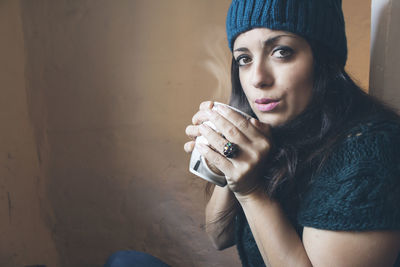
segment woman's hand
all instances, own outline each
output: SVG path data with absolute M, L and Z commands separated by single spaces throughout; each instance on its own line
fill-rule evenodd
M 214 104 L 212 101 L 205 101 L 207 102 L 202 102 L 200 105 L 199 111 L 193 116 L 192 121 L 192 125 L 187 126 L 186 130 L 185 131 L 188 137 L 192 140 L 184 144 L 184 149 L 187 153 L 191 153 L 193 150 L 195 145 L 195 141 L 196 137 L 201 135 L 199 129 L 199 125 L 208 120 L 208 116 L 207 115 L 206 110 L 211 110 Z
M 187 127 L 187 132 L 194 136 L 202 135 L 208 140 L 209 146 L 198 144 L 198 150 L 210 163 L 214 165 L 224 173 L 226 177 L 228 185 L 235 194 L 237 198 L 245 197 L 256 189 L 260 189 L 262 170 L 265 165 L 271 145 L 269 138 L 270 128 L 267 124 L 264 124 L 253 118 L 248 120 L 238 113 L 226 107 L 219 105 L 217 107 L 217 111 L 212 110 L 212 102 L 203 102 L 200 107 L 200 111 L 193 116 L 193 126 Z M 235 158 L 226 158 L 223 154 L 223 147 L 229 141 L 235 143 L 239 148 L 239 152 Z M 202 123 L 208 120 L 213 123 L 216 127 L 219 133 Z M 184 146 L 193 147 L 194 145 L 188 144 Z

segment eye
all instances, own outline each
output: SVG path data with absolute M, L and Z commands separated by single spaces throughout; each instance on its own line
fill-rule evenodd
M 272 55 L 277 58 L 286 58 L 290 57 L 293 53 L 293 49 L 292 49 L 289 47 L 279 47 L 275 49 L 274 48 Z
M 244 66 L 250 63 L 251 63 L 252 59 L 247 55 L 243 54 L 243 55 L 238 56 L 236 59 L 237 64 L 240 66 Z

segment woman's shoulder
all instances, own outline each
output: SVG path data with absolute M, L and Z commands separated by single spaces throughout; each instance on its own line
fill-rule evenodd
M 371 135 L 380 134 L 384 136 L 389 135 L 396 134 L 400 132 L 400 120 L 395 120 L 383 117 L 375 116 L 362 120 L 355 124 L 346 131 L 346 136 L 348 141 L 357 140 L 359 136 L 364 135 Z
M 363 230 L 386 229 L 400 229 L 400 168 L 400 124 L 394 121 L 382 119 L 371 119 L 359 123 L 349 129 L 344 137 L 334 145 L 331 152 L 319 171 L 315 173 L 302 197 L 298 218 L 300 225 L 335 230 Z
M 332 147 L 326 160 L 322 165 L 321 172 L 328 172 L 332 174 L 343 171 L 343 168 L 348 169 L 356 167 L 360 164 L 386 165 L 390 163 L 399 163 L 400 150 L 396 148 L 400 147 L 400 122 L 381 118 L 372 118 L 358 123 L 346 130 L 338 140 Z

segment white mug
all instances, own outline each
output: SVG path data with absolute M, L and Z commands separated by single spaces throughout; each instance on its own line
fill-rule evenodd
M 206 180 L 222 187 L 227 184 L 225 177 L 222 172 L 217 173 L 211 169 L 216 167 L 210 167 L 206 161 L 201 155 L 197 149 L 197 144 L 202 143 L 208 145 L 208 142 L 204 136 L 200 136 L 196 138 L 195 144 L 196 143 L 191 155 L 189 167 L 190 172 Z M 249 120 L 251 116 L 231 106 L 218 102 L 214 102 L 213 110 L 215 110 L 216 106 L 221 105 L 225 106 L 239 113 Z M 216 127 L 209 121 L 203 122 L 212 128 L 212 129 L 216 130 Z

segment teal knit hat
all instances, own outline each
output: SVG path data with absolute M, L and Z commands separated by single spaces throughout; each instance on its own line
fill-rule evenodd
M 345 24 L 341 6 L 343 0 L 233 0 L 229 9 L 226 22 L 226 27 L 229 46 L 232 52 L 234 41 L 238 35 L 253 28 L 261 27 L 276 30 L 288 31 L 299 35 L 311 40 L 319 41 L 336 54 L 339 63 L 343 66 L 346 64 L 347 56 L 347 43 L 345 31 Z

